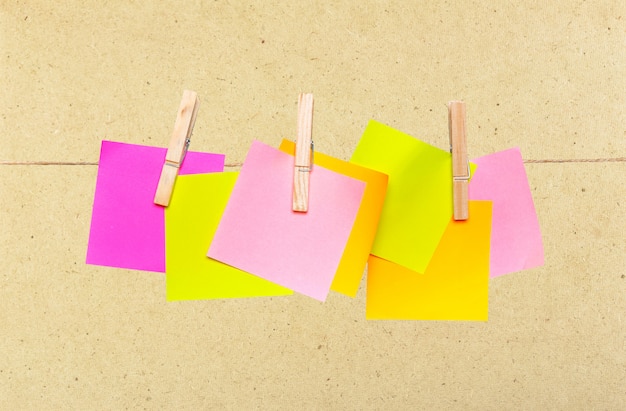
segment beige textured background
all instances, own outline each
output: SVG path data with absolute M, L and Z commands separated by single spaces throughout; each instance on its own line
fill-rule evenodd
M 626 8 L 621 1 L 490 2 L 404 1 L 298 1 L 245 3 L 241 1 L 56 2 L 0 0 L 0 347 L 0 409 L 478 409 L 620 410 L 626 403 L 626 104 Z M 363 284 L 356 300 L 333 293 L 325 305 L 304 297 L 165 303 L 163 275 L 90 266 L 84 264 L 97 166 L 65 164 L 98 161 L 100 139 L 166 146 L 183 88 L 196 90 L 202 99 L 192 149 L 226 153 L 230 169 L 236 169 L 254 138 L 272 144 L 294 135 L 297 93 L 311 90 L 316 96 L 314 131 L 317 150 L 348 160 L 369 118 L 374 118 L 443 148 L 447 147 L 447 100 L 466 99 L 471 157 L 519 145 L 526 160 L 566 160 L 526 165 L 544 237 L 546 266 L 496 279 L 490 282 L 490 318 L 487 323 L 439 322 L 365 322 Z

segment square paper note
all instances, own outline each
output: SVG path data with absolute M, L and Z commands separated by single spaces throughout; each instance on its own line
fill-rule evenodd
M 176 181 L 176 194 L 165 211 L 166 223 L 166 293 L 168 301 L 284 295 L 291 295 L 292 291 L 207 257 L 206 252 L 212 239 L 237 178 L 237 173 L 230 172 L 181 176 Z
M 368 268 L 366 315 L 367 319 L 424 320 L 468 320 L 487 321 L 488 315 L 489 250 L 492 206 L 491 202 L 472 202 L 470 204 L 470 218 L 466 221 L 450 221 L 427 269 L 423 275 L 418 275 L 406 268 L 374 256 L 369 259 Z
M 358 290 L 376 233 L 386 191 L 388 178 L 385 174 L 344 161 L 316 152 L 314 156 L 314 163 L 333 171 L 365 182 L 366 186 L 362 202 L 355 220 L 354 226 L 350 236 L 335 277 L 331 286 L 331 290 L 342 293 L 351 297 L 355 296 Z M 280 149 L 292 155 L 295 153 L 295 143 L 284 139 L 280 144 Z
M 209 250 L 208 256 L 321 301 L 325 300 L 338 267 L 356 217 L 365 187 L 365 183 L 328 170 L 320 166 L 314 166 L 310 177 L 309 212 L 301 213 L 291 211 L 294 157 L 256 141 L 252 144 Z
M 478 166 L 469 187 L 469 197 L 473 200 L 493 200 L 493 214 L 491 252 L 490 276 L 494 277 L 543 265 L 544 261 L 544 253 L 540 229 L 521 154 L 519 148 L 515 148 L 481 157 L 473 160 Z
M 102 141 L 86 262 L 90 264 L 159 272 L 165 272 L 165 235 L 164 208 L 153 203 L 154 196 L 167 150 L 163 148 L 152 147 L 106 141 Z M 180 170 L 180 174 L 209 173 L 223 170 L 224 155 L 206 153 L 188 152 Z
M 371 253 L 419 273 L 424 272 L 452 216 L 452 185 L 451 154 L 378 122 L 370 121 L 351 159 L 353 163 L 379 171 L 389 176 L 388 188 L 376 238 Z

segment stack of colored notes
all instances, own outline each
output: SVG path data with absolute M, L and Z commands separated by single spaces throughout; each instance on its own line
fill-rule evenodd
M 355 298 L 366 273 L 366 318 L 374 320 L 444 320 L 487 321 L 489 279 L 539 266 L 544 262 L 541 234 L 520 150 L 515 148 L 473 159 L 470 164 L 469 217 L 466 221 L 454 221 L 451 154 L 374 120 L 370 121 L 348 162 L 315 151 L 310 176 L 308 212 L 292 211 L 295 143 L 285 140 L 276 148 L 254 140 L 239 172 L 224 172 L 224 155 L 189 151 L 180 167 L 169 205 L 164 208 L 153 201 L 167 149 L 106 141 L 102 141 L 87 254 L 87 264 L 165 273 L 167 301 L 277 296 L 289 296 L 296 292 L 323 302 L 331 291 Z

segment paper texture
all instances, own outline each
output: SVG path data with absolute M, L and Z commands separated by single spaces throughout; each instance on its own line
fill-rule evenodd
M 210 244 L 236 180 L 237 172 L 201 174 L 178 177 L 176 185 L 176 195 L 165 212 L 166 230 L 166 293 L 168 301 L 263 296 L 291 295 L 292 291 L 207 257 L 206 252 Z
M 452 177 L 450 153 L 429 145 L 417 139 L 378 122 L 372 120 L 368 124 L 350 162 L 388 174 L 389 178 L 387 193 L 376 238 L 371 253 L 420 273 L 424 272 L 452 215 Z
M 316 152 L 314 156 L 314 164 L 318 165 L 333 171 L 362 181 L 366 184 L 361 205 L 358 211 L 352 230 L 335 276 L 330 289 L 354 298 L 358 290 L 376 233 L 380 216 L 386 193 L 388 178 L 385 174 L 344 161 Z M 295 143 L 288 140 L 283 140 L 279 148 L 292 156 L 295 152 Z
M 89 264 L 159 272 L 165 272 L 164 208 L 153 203 L 154 196 L 167 150 L 162 148 L 105 141 L 102 141 L 86 261 Z M 224 155 L 206 153 L 188 152 L 179 171 L 179 175 L 223 171 Z
M 404 267 L 374 256 L 369 259 L 366 304 L 366 318 L 371 319 L 438 320 L 468 320 L 487 321 L 488 315 L 489 250 L 492 207 L 491 202 L 482 202 L 470 201 L 470 218 L 466 221 L 450 221 L 427 269 L 423 275 L 418 275 Z
M 544 252 L 540 229 L 521 153 L 517 147 L 482 157 L 472 160 L 479 166 L 470 182 L 469 193 L 470 200 L 488 200 L 493 201 L 493 214 L 491 252 L 490 276 L 494 277 L 540 266 L 544 264 Z
M 325 300 L 350 234 L 365 188 L 365 183 L 328 170 L 316 165 L 311 173 L 309 203 L 309 210 L 306 214 L 291 211 L 294 157 L 255 140 L 249 151 L 208 253 L 211 257 L 321 301 Z

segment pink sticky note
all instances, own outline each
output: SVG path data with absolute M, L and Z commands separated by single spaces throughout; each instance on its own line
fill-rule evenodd
M 301 213 L 291 211 L 294 157 L 256 141 L 250 149 L 208 252 L 208 256 L 323 302 L 328 293 L 354 223 L 363 195 L 366 183 L 315 165 L 310 176 L 309 212 Z
M 165 237 L 164 208 L 153 203 L 154 197 L 167 149 L 114 142 L 102 141 L 86 262 L 90 264 L 159 272 L 165 272 Z M 188 152 L 178 174 L 193 174 L 223 171 L 224 155 L 206 153 Z
M 493 211 L 490 268 L 490 278 L 539 266 L 544 265 L 544 253 L 540 229 L 521 154 L 518 147 L 471 160 L 478 166 L 471 180 L 469 190 L 469 196 L 471 200 L 489 200 L 493 202 Z

